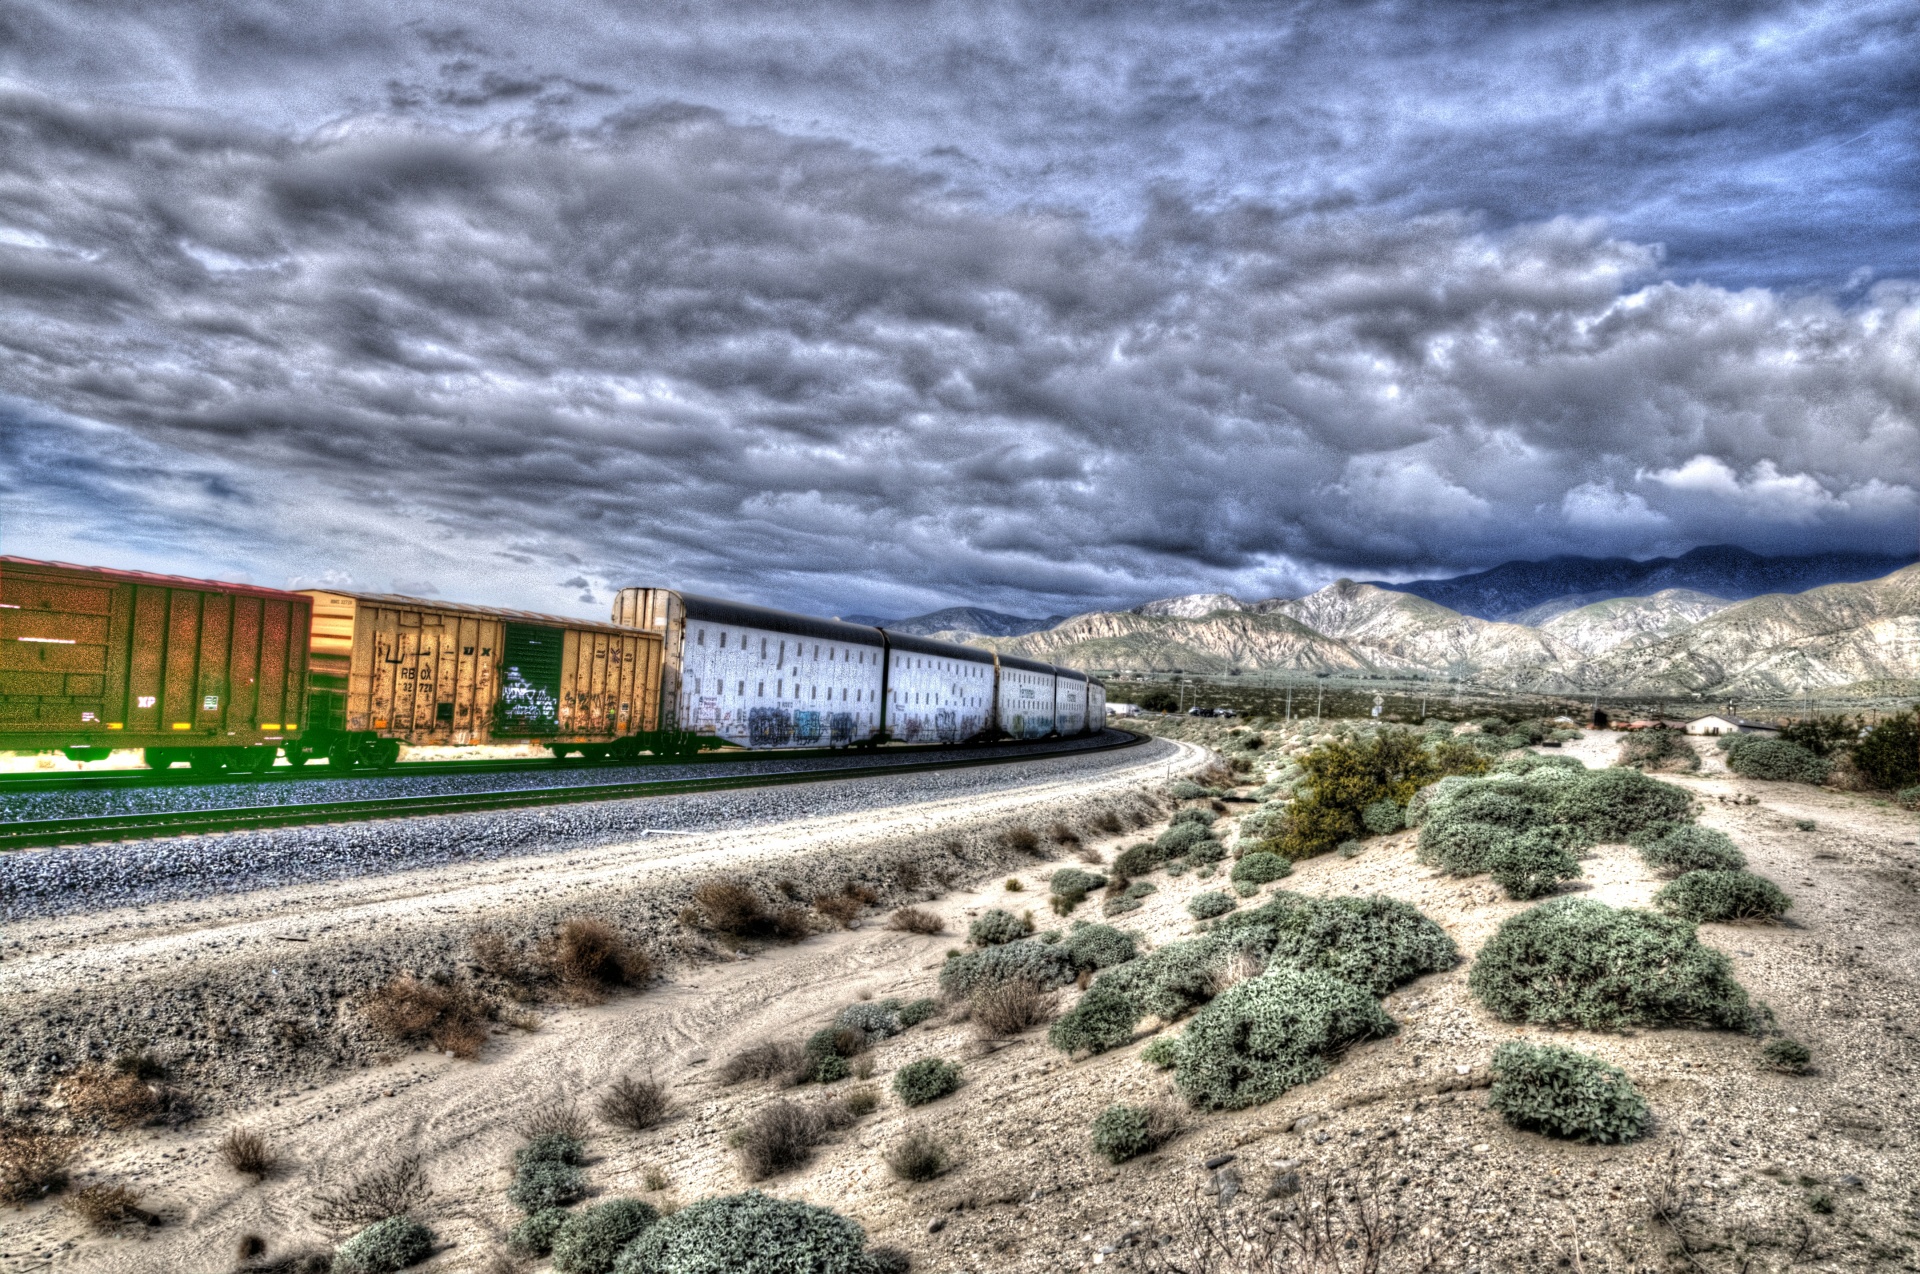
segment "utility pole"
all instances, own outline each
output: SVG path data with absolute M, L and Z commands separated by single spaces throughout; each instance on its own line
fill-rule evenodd
M 1291 722 L 1291 704 L 1293 693 L 1293 687 L 1290 677 L 1286 687 L 1286 721 L 1289 726 Z
M 1316 725 L 1321 720 L 1324 694 L 1324 684 L 1317 687 L 1316 710 L 1315 717 Z

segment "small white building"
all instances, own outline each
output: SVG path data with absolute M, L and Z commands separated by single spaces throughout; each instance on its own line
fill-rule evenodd
M 1779 727 L 1771 724 L 1751 721 L 1742 718 L 1717 715 L 1709 715 L 1688 722 L 1684 731 L 1690 735 L 1716 736 L 1738 734 L 1779 734 Z

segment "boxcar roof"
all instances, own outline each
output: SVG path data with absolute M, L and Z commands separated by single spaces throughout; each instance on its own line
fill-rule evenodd
M 402 595 L 366 593 L 335 589 L 306 590 L 310 594 L 328 594 L 391 607 L 490 617 L 521 623 L 622 635 L 640 635 L 658 639 L 659 633 L 650 629 L 625 627 L 602 621 L 586 620 L 507 608 L 491 607 Z
M 14 556 L 0 556 L 0 575 L 7 569 L 20 568 L 93 576 L 120 582 L 193 589 L 257 596 L 281 600 L 306 600 L 301 593 L 255 585 L 202 579 L 130 570 L 28 559 Z
M 897 633 L 886 629 L 889 644 L 892 649 L 988 664 L 995 662 L 993 652 L 989 650 L 912 634 Z
M 1002 666 L 1021 670 L 1049 674 L 1053 674 L 1058 670 L 1052 665 L 1047 663 L 1018 656 L 1003 654 L 999 655 L 999 661 Z
M 681 599 L 688 620 L 753 628 L 837 641 L 879 646 L 881 642 L 879 630 L 875 628 L 702 595 L 681 592 L 677 594 Z

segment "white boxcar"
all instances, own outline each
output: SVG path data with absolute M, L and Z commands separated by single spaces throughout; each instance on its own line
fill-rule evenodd
M 661 693 L 663 716 L 681 729 L 723 738 L 750 748 L 841 746 L 873 740 L 883 729 L 884 638 L 877 629 L 670 590 L 633 588 L 620 591 L 613 612 L 635 626 L 662 630 L 666 639 Z
M 1055 678 L 1053 665 L 1004 654 L 999 657 L 999 682 L 996 706 L 997 725 L 1008 736 L 1018 739 L 1040 738 L 1054 732 Z
M 912 635 L 887 632 L 888 655 L 887 726 L 891 739 L 908 743 L 959 743 L 981 736 L 989 727 L 994 697 L 995 659 L 992 651 Z
M 1088 707 L 1087 728 L 1089 732 L 1096 732 L 1106 728 L 1108 716 L 1105 687 L 1102 683 L 1089 678 L 1088 685 Z
M 1087 720 L 1087 694 L 1088 678 L 1084 673 L 1055 666 L 1056 704 L 1054 720 L 1056 732 L 1063 736 L 1076 735 L 1085 732 Z

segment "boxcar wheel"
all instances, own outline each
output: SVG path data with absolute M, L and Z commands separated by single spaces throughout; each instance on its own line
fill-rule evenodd
M 327 757 L 330 770 L 345 771 L 352 770 L 357 764 L 359 759 L 352 743 L 347 741 L 335 742 L 328 748 Z
M 208 748 L 193 750 L 188 757 L 189 766 L 195 774 L 211 775 L 221 773 L 227 767 L 227 758 L 222 754 L 222 750 Z
M 148 769 L 165 770 L 170 768 L 176 758 L 169 750 L 158 748 L 143 749 L 143 762 Z
M 386 769 L 397 763 L 400 752 L 400 741 L 393 739 L 382 739 L 370 748 L 370 762 L 375 768 Z

